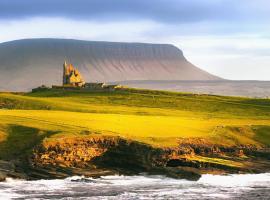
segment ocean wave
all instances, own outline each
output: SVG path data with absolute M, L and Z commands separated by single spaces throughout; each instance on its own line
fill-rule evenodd
M 109 176 L 104 176 L 95 179 L 82 176 L 75 176 L 64 179 L 27 181 L 25 180 L 9 179 L 5 182 L 0 183 L 0 199 L 75 199 L 89 199 L 87 198 L 96 199 L 170 199 L 236 199 L 244 195 L 246 199 L 254 199 L 254 196 L 260 197 L 260 195 L 264 198 L 269 197 L 270 183 L 270 173 L 263 174 L 243 174 L 221 175 L 203 175 L 199 181 L 178 180 L 162 176 L 148 176 L 144 175 L 132 176 L 123 176 L 119 175 Z
M 265 185 L 265 183 L 266 183 L 270 184 L 270 173 L 264 173 L 262 174 L 241 174 L 221 175 L 209 175 L 211 174 L 202 175 L 198 182 L 199 183 L 215 186 L 229 187 L 236 186 L 240 187 L 241 186 L 252 186 L 257 185 L 255 186 Z

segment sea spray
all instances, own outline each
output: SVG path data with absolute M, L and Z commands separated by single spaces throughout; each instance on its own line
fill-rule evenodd
M 30 181 L 9 179 L 5 182 L 0 183 L 0 199 L 18 198 L 29 199 L 88 199 L 88 198 L 95 199 L 170 199 L 236 199 L 241 197 L 247 199 L 252 199 L 256 198 L 265 199 L 270 198 L 269 194 L 270 186 L 270 173 L 263 174 L 243 174 L 221 175 L 203 175 L 199 181 L 193 181 L 173 179 L 162 176 L 148 176 L 144 175 L 134 176 L 121 176 L 117 175 L 113 176 L 103 176 L 97 179 L 80 176 L 76 176 L 63 179 Z

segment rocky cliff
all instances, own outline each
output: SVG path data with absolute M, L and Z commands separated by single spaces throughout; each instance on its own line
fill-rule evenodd
M 17 177 L 29 179 L 52 178 L 62 178 L 74 175 L 81 175 L 95 177 L 103 175 L 118 174 L 134 175 L 139 173 L 160 174 L 175 178 L 182 178 L 192 180 L 199 180 L 201 173 L 210 173 L 214 174 L 227 173 L 254 173 L 267 172 L 269 165 L 270 152 L 268 147 L 242 146 L 225 146 L 212 144 L 203 139 L 198 138 L 188 139 L 179 139 L 179 146 L 172 148 L 160 148 L 129 140 L 117 137 L 101 136 L 95 136 L 91 137 L 67 138 L 50 141 L 45 140 L 40 144 L 34 147 L 28 157 L 8 162 L 0 162 L 0 174 L 3 181 L 5 176 Z
M 42 84 L 52 85 L 53 84 L 61 84 L 62 70 L 62 64 L 65 59 L 74 64 L 80 71 L 87 82 L 93 81 L 106 82 L 133 80 L 219 80 L 219 78 L 204 71 L 196 67 L 186 60 L 182 51 L 173 45 L 165 44 L 124 43 L 106 42 L 96 42 L 61 39 L 28 39 L 2 43 L 0 45 L 0 90 L 29 90 Z

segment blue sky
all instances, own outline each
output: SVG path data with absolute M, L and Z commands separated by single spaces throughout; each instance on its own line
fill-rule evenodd
M 135 0 L 36 0 L 0 0 L 0 42 L 26 38 L 39 38 L 44 37 L 112 41 L 141 42 L 168 43 L 174 44 L 183 50 L 185 55 L 191 62 L 208 71 L 228 79 L 245 79 L 270 80 L 270 0 Z

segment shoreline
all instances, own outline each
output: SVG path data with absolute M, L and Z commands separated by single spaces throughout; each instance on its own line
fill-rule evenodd
M 214 174 L 218 175 L 229 174 L 250 174 L 265 173 L 269 172 L 269 158 L 270 154 L 269 148 L 264 148 L 260 149 L 250 146 L 228 147 L 205 143 L 201 138 L 198 142 L 183 139 L 177 148 L 155 148 L 149 145 L 134 141 L 128 140 L 118 137 L 94 136 L 96 137 L 69 138 L 41 144 L 35 147 L 30 155 L 14 160 L 6 161 L 0 160 L 0 181 L 4 181 L 6 177 L 17 178 L 21 178 L 29 180 L 64 178 L 72 176 L 81 176 L 97 178 L 106 175 L 137 175 L 143 173 L 151 175 L 163 175 L 171 178 L 193 180 L 199 180 L 202 174 Z
M 0 114 L 2 118 L 0 125 L 0 179 L 4 180 L 7 177 L 15 177 L 30 180 L 64 178 L 75 175 L 84 175 L 88 177 L 99 177 L 103 175 L 136 175 L 142 173 L 153 175 L 163 175 L 179 179 L 198 180 L 202 174 L 255 173 L 269 172 L 270 161 L 269 124 L 270 102 L 266 99 L 256 99 L 195 94 L 131 89 L 99 92 L 95 91 L 90 92 L 78 90 L 70 91 L 53 89 L 31 93 L 6 93 L 0 94 L 0 105 L 3 110 Z

